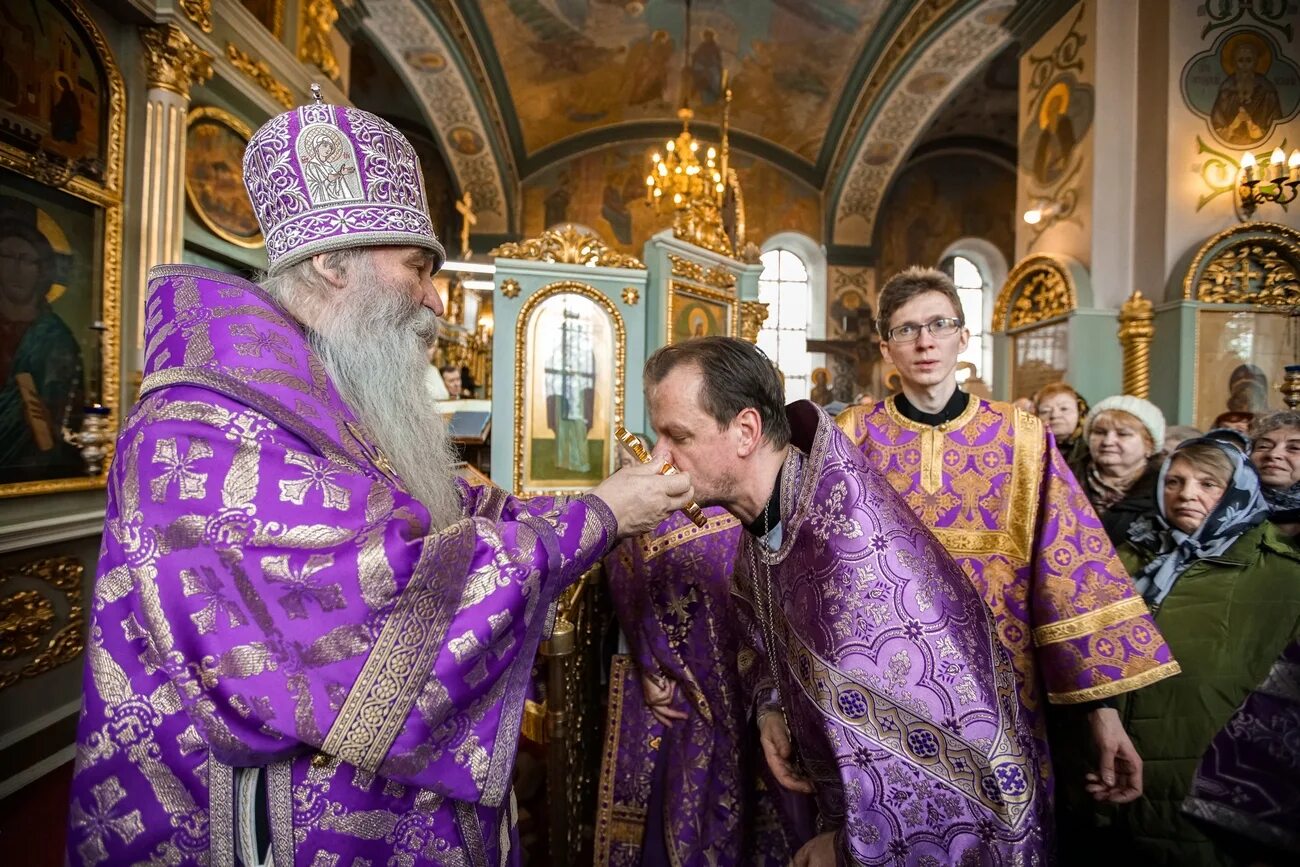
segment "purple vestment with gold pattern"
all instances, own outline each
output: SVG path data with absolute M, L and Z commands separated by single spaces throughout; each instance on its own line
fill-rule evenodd
M 775 547 L 746 533 L 733 580 L 748 645 L 739 658 L 742 681 L 763 710 L 779 705 L 784 711 L 803 767 L 814 784 L 823 830 L 835 830 L 840 865 L 1045 865 L 1044 831 L 1048 799 L 1032 732 L 1016 701 L 1014 672 L 993 631 L 992 617 L 965 575 L 887 482 L 871 469 L 861 453 L 817 406 L 803 400 L 787 407 L 794 437 L 781 476 L 780 542 Z
M 248 863 L 257 788 L 264 787 L 272 852 L 276 865 L 498 865 L 517 862 L 509 786 L 530 668 L 560 590 L 605 554 L 616 532 L 611 512 L 596 498 L 522 503 L 493 488 L 461 488 L 466 517 L 442 531 L 432 530 L 426 509 L 411 496 L 331 384 L 300 329 L 254 285 L 204 268 L 169 267 L 151 274 L 143 394 L 121 431 L 109 482 L 106 526 L 94 597 L 67 848 L 72 865 Z
M 774 794 L 763 779 L 761 753 L 749 727 L 747 705 L 742 697 L 735 659 L 739 648 L 729 596 L 729 580 L 742 528 L 725 509 L 707 509 L 708 525 L 701 529 L 678 511 L 650 534 L 626 540 L 606 558 L 612 597 L 630 648 L 630 661 L 620 659 L 611 676 L 610 712 L 602 770 L 596 840 L 596 865 L 635 867 L 653 862 L 676 867 L 736 867 L 742 865 L 785 867 L 793 850 L 783 837 Z M 678 684 L 677 708 L 689 717 L 665 729 L 645 705 L 640 674 L 660 674 Z M 663 820 L 656 828 L 647 827 L 647 814 Z M 660 834 L 661 840 L 646 839 L 646 833 Z
M 1046 747 L 1043 698 L 1058 705 L 1090 702 L 1133 690 L 1178 673 L 1179 668 L 1127 574 L 1094 511 L 1040 419 L 1001 403 L 970 397 L 966 410 L 950 422 L 933 426 L 911 421 L 899 413 L 892 399 L 844 411 L 836 422 L 965 570 L 996 617 L 997 632 L 1016 669 L 1019 699 L 1039 738 L 1044 777 L 1051 778 L 1050 755 Z

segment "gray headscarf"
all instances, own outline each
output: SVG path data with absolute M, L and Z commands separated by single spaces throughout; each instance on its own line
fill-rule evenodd
M 1165 460 L 1160 470 L 1156 488 L 1158 509 L 1154 526 L 1149 519 L 1140 519 L 1131 525 L 1129 535 L 1132 541 L 1149 545 L 1154 542 L 1157 555 L 1135 578 L 1137 590 L 1149 604 L 1160 604 L 1186 569 L 1198 560 L 1219 556 L 1243 535 L 1267 519 L 1270 510 L 1262 494 L 1259 474 L 1236 447 L 1218 440 L 1203 437 L 1184 441 Z M 1171 525 L 1166 514 L 1164 492 L 1165 479 L 1172 462 L 1183 448 L 1192 444 L 1210 444 L 1220 449 L 1233 464 L 1233 475 L 1222 497 L 1198 529 L 1189 535 Z

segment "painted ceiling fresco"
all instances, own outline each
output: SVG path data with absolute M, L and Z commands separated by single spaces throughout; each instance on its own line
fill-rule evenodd
M 625 122 L 673 120 L 680 104 L 685 52 L 685 8 L 683 0 L 463 0 L 459 6 L 488 31 L 477 35 L 481 46 L 488 40 L 508 86 L 510 109 L 517 117 L 524 150 L 528 154 L 589 130 Z M 840 100 L 852 94 L 847 82 L 887 4 L 879 0 L 693 0 L 691 11 L 691 45 L 687 77 L 692 105 L 701 121 L 720 119 L 723 69 L 731 75 L 733 127 L 767 140 L 812 162 L 816 160 Z

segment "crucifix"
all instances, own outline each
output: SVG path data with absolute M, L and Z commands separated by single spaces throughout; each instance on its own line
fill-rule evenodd
M 473 210 L 473 202 L 471 194 L 467 189 L 460 200 L 456 201 L 455 205 L 456 209 L 462 216 L 461 241 L 461 259 L 470 259 L 470 237 L 471 227 L 477 224 L 477 217 Z

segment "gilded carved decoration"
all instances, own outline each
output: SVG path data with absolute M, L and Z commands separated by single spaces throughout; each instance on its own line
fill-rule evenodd
M 122 194 L 125 138 L 126 92 L 123 78 L 104 37 L 92 18 L 75 0 L 52 3 L 80 28 L 102 72 L 106 92 L 102 159 L 73 161 L 41 150 L 29 151 L 0 140 L 0 165 L 46 186 L 55 187 L 102 209 L 102 239 L 80 239 L 98 252 L 101 333 L 99 355 L 101 372 L 100 401 L 117 415 L 119 409 L 120 309 L 122 230 Z M 0 497 L 7 497 L 103 487 L 113 452 L 110 444 L 104 470 L 93 476 L 31 481 L 0 485 Z
M 628 286 L 622 290 L 621 296 L 625 304 L 632 306 L 636 305 L 640 298 L 640 292 L 636 287 Z
M 339 65 L 331 44 L 331 33 L 339 16 L 334 0 L 305 0 L 301 8 L 298 57 L 300 61 L 314 65 L 332 79 L 338 79 L 340 72 Z
M 612 324 L 615 355 L 613 374 L 614 387 L 613 416 L 614 428 L 623 424 L 625 400 L 625 377 L 627 336 L 624 320 L 609 297 L 591 286 L 574 281 L 561 281 L 547 285 L 533 293 L 523 304 L 516 319 L 515 357 L 514 370 L 515 381 L 513 409 L 515 423 L 514 432 L 513 492 L 520 493 L 523 483 L 525 432 L 528 426 L 524 422 L 525 385 L 527 350 L 527 330 L 531 316 L 541 303 L 554 296 L 564 294 L 576 294 L 595 302 L 609 317 Z M 530 491 L 529 494 L 545 494 L 545 491 Z
M 644 270 L 645 266 L 639 259 L 612 249 L 596 236 L 583 233 L 570 224 L 557 229 L 549 229 L 536 238 L 517 243 L 507 243 L 492 249 L 488 255 L 500 258 Z
M 84 650 L 85 614 L 81 603 L 83 567 L 75 557 L 61 557 L 36 561 L 0 572 L 0 691 L 23 679 L 37 676 L 78 658 Z
M 180 0 L 179 5 L 184 15 L 204 33 L 210 33 L 213 27 L 212 16 L 212 0 Z
M 146 75 L 149 87 L 170 90 L 188 101 L 192 85 L 201 84 L 212 76 L 212 55 L 200 48 L 179 28 L 171 24 L 140 28 L 140 38 L 145 50 Z
M 1247 304 L 1290 307 L 1300 304 L 1300 232 L 1282 224 L 1254 222 L 1235 227 L 1212 237 L 1204 243 L 1194 256 L 1183 281 L 1183 298 L 1210 303 Z
M 235 68 L 260 86 L 287 110 L 295 108 L 295 102 L 291 90 L 276 79 L 272 73 L 269 65 L 264 61 L 256 59 L 228 41 L 226 48 L 227 58 Z
M 505 297 L 513 299 L 519 295 L 521 290 L 521 286 L 519 282 L 512 278 L 507 278 L 501 282 L 500 290 Z
M 731 272 L 723 268 L 715 266 L 707 267 L 695 261 L 673 254 L 669 254 L 673 276 L 725 290 L 734 288 L 736 284 L 736 276 Z
M 740 324 L 742 338 L 752 343 L 756 343 L 758 335 L 769 314 L 768 304 L 755 301 L 741 301 Z
M 1155 332 L 1153 305 L 1140 291 L 1135 291 L 1121 307 L 1119 318 L 1118 337 L 1123 350 L 1123 393 L 1146 399 L 1149 395 L 1150 385 L 1150 346 Z
M 1054 256 L 1047 254 L 1037 254 L 1024 258 L 1010 273 L 995 302 L 992 323 L 994 331 L 1006 331 L 1042 322 L 1068 313 L 1077 308 L 1077 296 L 1074 280 L 1068 268 Z

